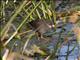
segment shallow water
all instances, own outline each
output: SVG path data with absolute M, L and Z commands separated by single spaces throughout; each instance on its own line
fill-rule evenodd
M 77 58 L 79 55 L 79 50 L 77 45 L 74 50 L 69 54 L 68 59 L 69 60 L 77 60 Z M 60 49 L 59 55 L 67 55 L 67 52 L 66 54 L 68 47 L 69 46 L 65 45 Z M 71 51 L 73 49 L 74 45 L 75 44 L 71 44 L 69 47 L 69 51 Z M 59 57 L 58 60 L 65 60 L 67 59 L 63 56 L 61 57 Z

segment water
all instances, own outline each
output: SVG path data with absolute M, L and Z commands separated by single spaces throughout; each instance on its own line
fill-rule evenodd
M 69 54 L 68 59 L 69 60 L 77 60 L 77 58 L 79 55 L 79 51 L 78 46 L 76 46 L 73 51 Z M 59 55 L 67 55 L 67 51 L 68 47 L 69 46 L 65 45 L 61 47 L 63 48 L 60 49 Z M 73 49 L 74 45 L 75 44 L 71 44 L 69 47 L 69 51 L 71 51 Z M 60 57 L 59 56 L 58 60 L 66 60 L 66 57 L 64 56 Z

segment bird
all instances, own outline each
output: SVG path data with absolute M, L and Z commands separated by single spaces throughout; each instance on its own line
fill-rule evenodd
M 30 22 L 29 21 L 30 28 L 31 26 L 32 30 L 34 30 L 39 38 L 44 38 L 43 35 L 43 34 L 47 32 L 51 27 L 45 20 L 41 19 L 36 19 L 38 20 L 34 20 Z

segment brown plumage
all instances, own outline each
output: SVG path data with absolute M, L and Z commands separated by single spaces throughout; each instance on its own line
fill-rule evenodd
M 35 20 L 29 23 L 32 28 L 32 29 L 36 31 L 36 34 L 37 32 L 39 37 L 40 37 L 46 32 L 50 29 L 50 28 L 46 22 L 45 20 L 37 19 L 39 20 Z

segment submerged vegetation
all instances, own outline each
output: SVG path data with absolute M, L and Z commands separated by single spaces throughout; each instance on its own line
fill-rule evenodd
M 80 25 L 80 1 L 78 0 L 60 0 L 29 0 L 10 0 L 1 0 L 0 3 L 1 4 L 0 7 L 0 60 L 21 60 L 19 59 L 26 60 L 59 60 L 59 57 L 64 57 L 65 59 L 66 60 L 70 60 L 69 57 L 72 52 L 74 52 L 75 48 L 78 47 L 78 52 L 76 60 L 80 58 Z M 67 49 L 66 54 L 63 55 L 59 54 L 61 50 L 65 45 L 67 46 L 66 51 Z M 71 48 L 73 49 L 70 49 L 70 47 L 72 44 L 73 46 Z M 62 60 L 64 60 L 63 58 Z

